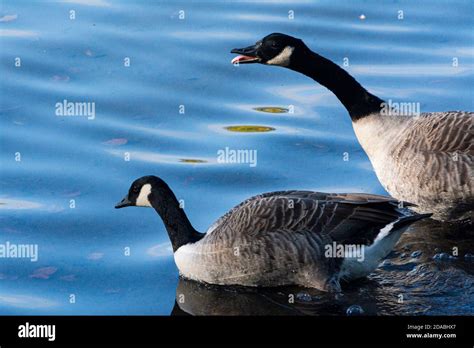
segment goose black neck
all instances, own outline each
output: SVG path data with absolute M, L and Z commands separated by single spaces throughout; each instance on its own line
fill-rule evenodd
M 174 252 L 183 245 L 196 242 L 205 235 L 195 230 L 189 220 L 184 211 L 180 206 L 179 203 L 171 189 L 165 184 L 151 192 L 150 202 L 162 219 L 169 236 L 172 246 Z
M 313 52 L 308 48 L 301 50 L 294 58 L 292 55 L 291 63 L 288 68 L 299 72 L 313 79 L 333 92 L 347 110 L 352 120 L 356 121 L 370 114 L 381 110 L 383 101 L 376 96 L 371 94 L 365 89 L 347 72 L 331 61 Z

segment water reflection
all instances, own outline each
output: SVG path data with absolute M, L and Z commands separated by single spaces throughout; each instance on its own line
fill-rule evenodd
M 457 75 L 470 75 L 473 70 L 473 66 L 469 64 L 466 64 L 462 66 L 453 66 L 441 64 L 428 64 L 420 65 L 416 64 L 410 65 L 377 65 L 371 64 L 370 66 L 366 65 L 361 65 L 351 68 L 350 71 L 359 76 L 384 76 L 382 77 L 394 76 L 403 77 L 417 75 L 427 77 L 443 77 Z
M 296 302 L 290 305 L 288 294 L 292 294 L 287 290 L 271 291 L 239 288 L 212 286 L 180 278 L 176 292 L 176 300 L 172 315 L 188 314 L 191 315 L 300 315 L 307 304 Z
M 25 200 L 13 199 L 4 198 L 0 198 L 0 209 L 10 209 L 14 210 L 31 209 L 38 209 L 42 207 L 43 206 L 39 203 Z
M 111 5 L 110 3 L 104 0 L 60 0 L 60 2 L 64 3 L 68 3 L 82 5 L 88 6 L 103 7 L 110 7 Z
M 4 29 L 0 29 L 0 37 L 6 37 L 25 38 L 34 38 L 38 36 L 38 33 L 33 31 L 25 30 Z
M 58 303 L 48 299 L 38 296 L 21 295 L 0 293 L 0 307 L 26 308 L 31 309 L 40 309 L 53 307 L 58 306 Z
M 106 150 L 106 152 L 111 154 L 117 157 L 128 158 L 136 160 L 154 163 L 167 164 L 216 164 L 216 158 L 183 158 L 178 155 L 172 155 L 141 151 L 130 151 L 130 152 L 114 150 Z
M 18 15 L 16 14 L 12 15 L 5 15 L 0 18 L 0 22 L 10 22 L 16 20 L 18 17 Z

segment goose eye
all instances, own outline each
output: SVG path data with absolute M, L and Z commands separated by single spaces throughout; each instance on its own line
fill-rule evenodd
M 139 193 L 139 189 L 136 187 L 135 186 L 132 190 L 133 193 Z

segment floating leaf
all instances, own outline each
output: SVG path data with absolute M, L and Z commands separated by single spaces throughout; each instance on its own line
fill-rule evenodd
M 185 163 L 190 163 L 194 164 L 199 163 L 207 163 L 207 161 L 198 159 L 179 159 L 180 162 Z
M 266 126 L 252 125 L 238 125 L 236 126 L 229 126 L 224 128 L 227 130 L 233 132 L 242 132 L 246 133 L 257 132 L 266 132 L 273 131 L 276 129 L 271 127 Z
M 256 107 L 253 109 L 260 112 L 273 113 L 288 113 L 289 111 L 289 109 L 280 107 L 274 107 L 271 106 L 267 107 Z

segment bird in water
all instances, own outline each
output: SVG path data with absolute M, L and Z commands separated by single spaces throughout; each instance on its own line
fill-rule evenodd
M 134 206 L 154 208 L 163 221 L 171 242 L 177 267 L 184 278 L 212 284 L 225 285 L 238 285 L 256 287 L 272 287 L 288 285 L 298 285 L 336 293 L 341 291 L 340 282 L 364 277 L 374 271 L 379 264 L 391 251 L 403 232 L 413 223 L 431 215 L 411 213 L 406 207 L 411 205 L 405 202 L 402 209 L 399 202 L 389 197 L 360 193 L 346 194 L 326 193 L 307 191 L 280 191 L 261 194 L 250 198 L 239 204 L 220 218 L 204 234 L 195 230 L 169 186 L 161 178 L 154 176 L 144 176 L 134 181 L 125 197 L 115 208 Z
M 419 213 L 432 213 L 435 220 L 473 222 L 474 198 L 473 168 L 474 164 L 474 113 L 465 111 L 432 112 L 400 116 L 388 103 L 367 91 L 346 71 L 328 59 L 310 50 L 302 40 L 281 33 L 273 33 L 247 48 L 234 49 L 230 52 L 240 55 L 233 59 L 232 63 L 244 64 L 257 63 L 284 67 L 306 75 L 333 92 L 349 113 L 355 133 L 362 147 L 367 154 L 379 180 L 387 192 L 399 201 L 409 201 L 417 206 L 412 208 Z

